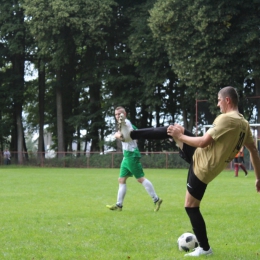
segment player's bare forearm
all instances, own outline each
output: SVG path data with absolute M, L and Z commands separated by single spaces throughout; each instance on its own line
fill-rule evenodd
M 257 192 L 259 192 L 260 194 L 260 160 L 259 156 L 258 151 L 254 143 L 249 143 L 251 144 L 245 144 L 250 153 L 250 159 L 252 163 L 254 170 L 256 178 L 256 182 L 255 184 Z
M 256 153 L 250 153 L 250 157 L 254 170 L 256 178 L 256 179 L 260 180 L 260 159 L 258 153 L 259 152 L 254 152 Z
M 208 146 L 204 144 L 204 140 L 203 137 L 191 137 L 186 135 L 182 135 L 177 138 L 182 142 L 187 144 L 193 147 L 203 147 L 201 148 Z
M 178 124 L 173 124 L 175 125 L 170 125 L 167 129 L 167 134 L 171 136 L 176 140 L 176 139 L 183 143 L 185 143 L 191 146 L 195 147 L 199 147 L 203 148 L 206 147 L 212 143 L 213 141 L 212 137 L 207 133 L 204 135 L 200 137 L 198 137 L 188 136 L 184 134 L 184 128 L 179 126 Z

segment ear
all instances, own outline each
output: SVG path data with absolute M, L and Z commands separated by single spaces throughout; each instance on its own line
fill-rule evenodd
M 230 104 L 231 103 L 231 99 L 228 97 L 225 98 L 225 99 L 228 104 Z

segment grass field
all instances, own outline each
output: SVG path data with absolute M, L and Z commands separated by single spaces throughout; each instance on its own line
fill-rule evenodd
M 82 169 L 60 168 L 16 168 L 12 166 L 0 167 L 0 181 L 1 185 L 0 196 L 0 259 L 17 260 L 72 260 L 76 259 L 101 260 L 171 260 L 184 259 L 184 253 L 177 250 L 176 240 L 181 234 L 187 231 L 192 231 L 189 220 L 183 208 L 187 170 L 145 169 L 146 177 L 151 180 L 158 194 L 164 201 L 159 212 L 153 212 L 153 203 L 143 187 L 132 178 L 128 180 L 128 189 L 122 213 L 110 211 L 104 205 L 116 202 L 118 169 Z M 260 234 L 259 229 L 260 195 L 255 192 L 253 172 L 249 172 L 249 176 L 245 178 L 241 170 L 239 178 L 233 178 L 233 171 L 225 171 L 214 181 L 209 185 L 202 203 L 201 209 L 207 225 L 209 240 L 215 254 L 207 258 L 220 260 L 228 259 L 245 260 L 260 259 Z

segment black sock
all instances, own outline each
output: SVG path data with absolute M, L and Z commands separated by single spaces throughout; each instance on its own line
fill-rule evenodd
M 146 128 L 135 130 L 134 130 L 130 133 L 130 137 L 134 140 L 141 139 L 157 139 L 155 140 L 166 139 L 170 138 L 172 137 L 167 134 L 167 130 L 168 126 L 166 127 Z
M 195 234 L 200 245 L 203 249 L 203 250 L 208 251 L 210 248 L 210 244 L 209 246 L 207 235 L 205 222 L 202 215 L 201 215 L 199 207 L 189 208 L 190 207 L 185 207 L 185 209 L 190 219 L 190 220 L 194 233 Z

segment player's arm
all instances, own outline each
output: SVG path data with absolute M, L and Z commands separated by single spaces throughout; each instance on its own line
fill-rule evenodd
M 250 153 L 250 157 L 254 170 L 256 178 L 256 186 L 257 192 L 259 192 L 260 194 L 260 160 L 257 148 L 255 144 L 255 143 L 251 142 L 253 143 L 246 143 L 245 145 L 247 149 L 248 149 Z
M 203 148 L 208 146 L 209 145 L 214 141 L 212 137 L 207 133 L 206 132 L 203 136 L 197 137 L 190 136 L 184 135 L 184 131 L 176 124 L 174 125 L 170 125 L 167 129 L 167 134 L 171 136 L 175 139 L 178 139 L 180 142 L 185 143 L 191 146 L 195 147 L 199 147 Z
M 203 136 L 199 137 L 193 137 L 182 134 L 178 139 L 182 142 L 194 147 L 199 147 L 203 148 L 208 146 L 209 145 L 214 141 L 212 137 L 207 133 L 206 132 Z
M 115 138 L 120 139 L 121 139 L 121 133 L 119 131 L 115 133 L 114 136 Z

